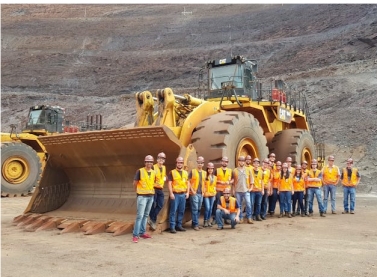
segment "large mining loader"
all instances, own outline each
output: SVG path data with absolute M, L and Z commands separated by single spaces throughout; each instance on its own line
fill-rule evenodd
M 303 94 L 288 93 L 283 81 L 279 80 L 272 82 L 270 87 L 265 88 L 263 83 L 256 76 L 258 68 L 257 61 L 237 56 L 229 58 L 208 61 L 205 66 L 206 77 L 200 74 L 200 84 L 197 97 L 189 94 L 177 95 L 169 88 L 158 90 L 153 94 L 146 90 L 135 95 L 137 113 L 134 126 L 115 130 L 94 131 L 83 133 L 60 135 L 40 138 L 49 155 L 44 174 L 24 213 L 13 221 L 29 230 L 38 230 L 58 228 L 63 232 L 84 231 L 86 235 L 101 232 L 111 232 L 117 235 L 131 232 L 136 214 L 136 195 L 132 184 L 136 170 L 141 167 L 145 156 L 165 152 L 167 159 L 165 163 L 169 171 L 175 167 L 175 159 L 179 156 L 184 157 L 186 169 L 190 170 L 196 166 L 196 156 L 203 156 L 207 162 L 212 162 L 218 167 L 223 156 L 229 157 L 229 167 L 234 168 L 239 155 L 250 155 L 261 159 L 267 157 L 269 151 L 275 152 L 278 160 L 285 160 L 289 155 L 298 163 L 304 160 L 309 161 L 316 156 L 314 139 L 310 131 L 310 121 L 308 117 L 308 108 Z M 168 198 L 166 193 L 166 202 L 158 218 L 159 230 L 165 230 L 168 225 Z
M 58 106 L 40 105 L 30 107 L 28 115 L 28 120 L 25 126 L 21 132 L 17 133 L 15 125 L 11 125 L 11 129 L 10 133 L 1 133 L 1 196 L 27 195 L 38 183 L 46 163 L 47 153 L 44 146 L 37 137 L 53 135 L 63 132 L 64 109 Z

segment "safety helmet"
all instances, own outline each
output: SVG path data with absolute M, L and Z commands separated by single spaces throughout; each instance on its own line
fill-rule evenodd
M 301 165 L 298 164 L 296 167 L 296 171 L 298 169 L 302 169 Z
M 200 163 L 204 163 L 204 157 L 200 156 L 197 158 L 197 162 Z
M 281 161 L 277 161 L 276 164 L 277 166 L 281 166 L 282 164 L 282 162 Z
M 307 161 L 303 161 L 302 164 L 306 164 L 307 166 L 308 162 Z
M 312 159 L 311 164 L 318 164 L 318 161 L 316 159 Z
M 275 153 L 271 153 L 267 156 L 270 158 L 270 157 L 274 157 L 275 158 L 276 157 Z
M 331 154 L 328 158 L 328 161 L 334 161 L 335 157 L 332 155 Z
M 184 161 L 183 157 L 178 157 L 176 160 L 176 162 L 184 162 Z
M 348 160 L 347 158 L 347 163 L 349 163 L 353 164 L 353 160 L 354 159 L 350 158 Z
M 162 152 L 158 154 L 157 157 L 158 158 L 162 158 L 166 159 L 166 156 L 164 152 Z
M 246 158 L 246 160 L 252 160 L 252 157 L 249 155 L 247 155 Z
M 266 158 L 262 161 L 265 163 L 269 163 L 271 161 L 267 158 Z
M 282 166 L 282 168 L 288 168 L 288 164 L 287 163 L 283 163 Z
M 222 156 L 222 161 L 229 162 L 229 158 L 225 156 L 223 158 Z
M 286 162 L 292 162 L 292 157 L 287 156 L 289 157 L 286 158 Z
M 149 155 L 146 156 L 144 161 L 147 162 L 154 162 L 154 160 L 153 156 Z
M 245 156 L 239 156 L 238 159 L 238 161 L 245 161 Z
M 223 194 L 226 193 L 230 193 L 230 188 L 225 188 L 223 192 Z
M 214 164 L 211 162 L 210 161 L 207 165 L 207 168 L 210 169 L 210 168 L 214 169 Z
M 257 157 L 255 158 L 254 158 L 253 162 L 260 162 L 260 161 Z

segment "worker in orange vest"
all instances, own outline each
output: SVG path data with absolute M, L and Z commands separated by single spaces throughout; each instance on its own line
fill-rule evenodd
M 230 196 L 230 192 L 231 192 L 230 188 L 225 188 L 223 192 L 223 196 L 220 197 L 219 202 L 217 205 L 216 216 L 216 221 L 218 226 L 217 230 L 222 230 L 223 228 L 223 219 L 232 221 L 231 222 L 231 229 L 235 229 L 236 224 L 239 222 L 240 208 L 236 198 Z
M 346 168 L 343 168 L 340 179 L 341 179 L 343 185 L 344 199 L 343 198 L 344 209 L 343 214 L 348 214 L 349 212 L 352 214 L 356 213 L 355 212 L 356 192 L 356 186 L 359 184 L 361 177 L 359 173 L 357 168 L 352 167 L 353 165 L 353 160 L 354 159 L 350 158 L 347 161 Z M 349 205 L 349 201 L 348 200 L 350 197 L 350 207 Z
M 324 195 L 323 202 L 324 208 L 324 212 L 325 214 L 327 212 L 328 200 L 329 193 L 330 194 L 331 200 L 331 204 L 332 214 L 336 214 L 336 187 L 340 179 L 340 173 L 339 168 L 335 165 L 334 164 L 335 157 L 331 154 L 328 158 L 328 163 L 322 170 L 322 175 L 323 189 Z

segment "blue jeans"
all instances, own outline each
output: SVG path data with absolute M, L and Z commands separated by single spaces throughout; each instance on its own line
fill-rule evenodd
M 223 227 L 223 219 L 228 220 L 226 219 L 230 219 L 231 221 L 231 227 L 234 228 L 236 226 L 237 222 L 235 221 L 236 213 L 225 214 L 224 210 L 218 209 L 216 211 L 216 222 L 219 228 Z
M 153 204 L 149 215 L 151 220 L 155 223 L 156 223 L 157 219 L 157 217 L 163 206 L 164 202 L 164 194 L 163 190 L 155 189 L 155 192 Z
M 215 219 L 217 207 L 217 205 L 219 202 L 221 196 L 223 196 L 223 192 L 219 191 L 217 191 L 216 194 L 214 204 L 212 209 L 212 213 L 213 219 Z
M 265 188 L 264 193 L 262 197 L 261 204 L 261 211 L 260 215 L 263 217 L 266 217 L 267 213 L 267 209 L 268 197 L 268 190 L 266 189 Z
M 316 196 L 319 208 L 319 212 L 322 213 L 324 212 L 323 202 L 322 201 L 321 190 L 320 188 L 310 187 L 308 189 L 308 196 L 309 208 L 309 212 L 310 214 L 313 213 L 313 207 L 314 195 Z
M 137 195 L 137 214 L 134 226 L 133 232 L 133 236 L 135 237 L 139 237 L 139 236 L 144 234 L 146 230 L 147 219 L 149 215 L 151 207 L 153 203 L 153 196 L 143 196 L 139 195 L 138 197 Z
M 280 212 L 281 214 L 285 212 L 284 211 L 288 213 L 291 213 L 291 208 L 292 192 L 290 191 L 281 191 L 279 192 L 280 206 Z
M 203 201 L 204 201 L 205 210 L 204 215 L 204 220 L 209 220 L 211 215 L 213 206 L 215 201 L 215 196 L 211 196 L 213 197 L 204 197 Z
M 262 197 L 262 193 L 257 191 L 251 191 L 250 193 L 251 211 L 253 218 L 257 217 L 256 216 L 260 215 L 261 205 Z
M 251 219 L 251 207 L 250 196 L 250 192 L 248 191 L 246 192 L 236 192 L 236 199 L 241 209 L 242 205 L 242 200 L 245 199 L 246 205 L 246 217 Z M 243 217 L 242 209 L 240 213 L 240 221 Z
M 355 187 L 351 187 L 343 186 L 343 191 L 344 195 L 343 200 L 344 207 L 344 211 L 348 212 L 349 211 L 354 211 L 355 209 L 356 192 L 356 188 Z M 348 200 L 350 197 L 350 207 Z
M 182 222 L 185 210 L 186 204 L 186 193 L 179 194 L 175 193 L 173 193 L 175 198 L 174 200 L 170 199 L 170 208 L 169 217 L 170 229 L 175 229 L 175 226 L 182 227 Z
M 298 202 L 297 214 L 298 213 L 300 213 L 300 209 L 302 214 L 303 214 L 305 210 L 304 205 L 303 198 L 304 200 L 304 191 L 295 191 L 292 198 L 292 212 L 295 213 L 296 209 L 296 203 Z
M 270 213 L 274 213 L 276 208 L 276 202 L 278 201 L 279 197 L 278 192 L 277 194 L 278 189 L 277 188 L 273 188 L 272 194 L 269 197 L 269 206 L 268 210 Z
M 336 199 L 336 185 L 324 185 L 323 188 L 324 195 L 323 200 L 324 209 L 325 213 L 327 211 L 328 201 L 328 196 L 330 193 L 331 201 L 331 210 L 334 211 L 335 211 Z
M 203 198 L 202 194 L 196 194 L 190 196 L 190 201 L 192 220 L 192 227 L 195 227 L 199 225 L 199 220 L 200 212 L 203 200 Z

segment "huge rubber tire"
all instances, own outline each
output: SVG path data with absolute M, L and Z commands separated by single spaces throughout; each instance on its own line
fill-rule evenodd
M 262 130 L 257 119 L 252 115 L 245 112 L 231 112 L 227 111 L 204 118 L 199 125 L 195 129 L 191 141 L 197 152 L 197 156 L 203 156 L 206 162 L 213 162 L 216 167 L 221 167 L 221 158 L 226 155 L 229 159 L 228 167 L 233 168 L 237 167 L 237 162 L 238 156 L 243 155 L 243 156 L 250 155 L 253 157 L 266 158 L 268 154 L 267 142 Z
M 1 165 L 2 163 L 1 172 L 1 191 L 2 195 L 11 194 L 20 194 L 20 195 L 29 193 L 38 183 L 41 177 L 42 167 L 40 159 L 37 154 L 36 151 L 26 144 L 19 142 L 14 143 L 5 143 L 1 145 Z
M 298 129 L 287 129 L 289 130 L 284 130 L 277 133 L 276 134 L 269 145 L 270 153 L 275 153 L 276 157 L 276 161 L 285 162 L 288 156 L 292 157 L 292 161 L 294 161 L 298 164 L 300 164 L 305 160 L 310 164 L 311 160 L 316 158 L 315 151 L 315 146 L 313 138 L 310 133 L 306 130 Z

